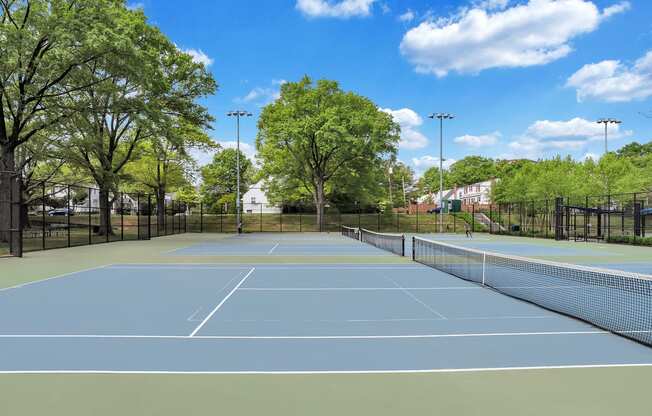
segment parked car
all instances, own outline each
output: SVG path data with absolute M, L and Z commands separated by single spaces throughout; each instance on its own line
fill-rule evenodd
M 70 216 L 74 215 L 74 213 L 72 209 L 66 208 L 56 208 L 58 209 L 53 209 L 49 211 L 48 212 L 48 216 Z
M 439 208 L 433 208 L 426 211 L 428 212 L 426 213 L 431 214 L 439 214 L 441 209 Z

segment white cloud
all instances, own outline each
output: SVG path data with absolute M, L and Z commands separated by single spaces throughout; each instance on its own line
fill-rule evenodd
M 415 12 L 410 9 L 407 10 L 407 11 L 399 16 L 398 15 L 398 20 L 402 22 L 409 22 L 415 19 L 416 15 Z
M 399 110 L 385 109 L 381 109 L 381 111 L 391 114 L 395 122 L 401 126 L 401 139 L 399 145 L 400 148 L 405 149 L 418 149 L 426 147 L 428 143 L 428 138 L 417 129 L 423 124 L 423 119 L 414 111 L 408 108 L 404 108 Z
M 145 7 L 143 2 L 128 2 L 126 6 L 127 9 L 130 10 L 143 10 L 144 8 Z
M 452 71 L 475 74 L 489 68 L 510 67 L 525 67 L 546 64 L 566 56 L 573 50 L 569 42 L 577 36 L 594 31 L 605 18 L 627 10 L 626 6 L 606 8 L 602 14 L 593 2 L 585 0 L 532 0 L 506 8 L 508 2 L 496 1 L 486 1 L 461 11 L 453 17 L 425 21 L 405 34 L 400 47 L 402 54 L 415 65 L 417 72 L 434 74 L 440 78 Z
M 621 2 L 605 8 L 603 11 L 602 15 L 604 18 L 608 18 L 612 16 L 613 15 L 619 14 L 629 10 L 631 7 L 630 3 L 627 1 L 623 1 Z
M 509 3 L 510 0 L 483 0 L 476 3 L 475 7 L 482 9 L 489 10 L 501 10 L 506 8 Z
M 501 133 L 497 131 L 492 133 L 484 135 L 474 136 L 476 135 L 465 135 L 457 137 L 454 140 L 455 143 L 467 145 L 467 146 L 476 148 L 495 145 L 498 141 L 501 136 Z
M 280 97 L 280 87 L 288 81 L 281 79 L 273 79 L 271 82 L 271 87 L 256 87 L 251 90 L 244 96 L 235 99 L 236 102 L 243 103 L 253 103 L 258 106 L 262 107 L 275 101 Z
M 378 0 L 342 0 L 338 1 L 326 0 L 297 0 L 296 8 L 305 15 L 309 17 L 329 17 L 340 18 L 363 17 L 371 15 L 371 6 Z
M 256 150 L 254 146 L 241 140 L 240 143 L 240 148 L 241 152 L 245 154 L 250 160 L 255 161 L 257 158 L 257 154 Z M 229 149 L 233 149 L 237 148 L 237 141 L 230 141 L 218 140 L 217 143 L 219 143 L 222 148 Z
M 190 55 L 195 63 L 200 63 L 207 67 L 213 64 L 214 60 L 208 56 L 200 49 L 195 49 L 189 48 L 191 49 L 184 49 L 183 52 Z
M 624 102 L 636 100 L 644 100 L 652 95 L 652 51 L 648 51 L 644 56 L 640 58 L 630 67 L 617 60 L 607 60 L 592 64 L 585 65 L 571 76 L 565 86 L 575 88 L 578 101 L 591 100 L 611 102 Z
M 204 150 L 192 149 L 190 153 L 192 157 L 196 160 L 199 166 L 204 166 L 212 162 L 214 156 L 220 150 Z M 256 164 L 258 164 L 257 153 L 254 146 L 241 140 L 240 143 L 240 151 L 250 160 Z M 221 147 L 223 149 L 235 149 L 237 146 L 237 141 L 219 140 L 215 140 Z
M 580 118 L 574 118 L 567 121 L 555 121 L 543 120 L 537 121 L 530 125 L 524 134 L 508 144 L 509 152 L 501 157 L 510 158 L 521 158 L 538 159 L 546 156 L 563 155 L 587 149 L 592 143 L 604 140 L 604 127 L 596 122 Z M 609 140 L 615 140 L 630 136 L 634 133 L 629 130 L 622 131 L 619 125 L 609 125 Z
M 416 158 L 412 158 L 412 163 L 415 168 L 415 172 L 420 176 L 428 169 L 432 167 L 439 167 L 439 157 L 429 156 L 431 155 L 427 155 Z M 442 164 L 445 171 L 457 161 L 452 159 L 444 159 Z

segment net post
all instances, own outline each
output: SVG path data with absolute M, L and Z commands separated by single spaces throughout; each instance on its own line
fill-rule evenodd
M 482 285 L 485 286 L 486 284 L 486 252 L 483 252 L 482 271 Z
M 402 251 L 401 256 L 404 257 L 405 257 L 405 235 L 403 235 L 402 238 Z
M 416 239 L 413 235 L 412 240 L 412 260 L 415 261 L 416 261 L 415 245 Z
M 120 211 L 121 219 L 121 241 L 124 241 L 124 192 L 121 192 L 120 195 L 120 207 L 121 213 Z

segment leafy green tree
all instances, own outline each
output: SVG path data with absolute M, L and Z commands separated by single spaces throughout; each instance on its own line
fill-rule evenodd
M 640 144 L 637 142 L 633 142 L 626 145 L 619 149 L 616 153 L 618 156 L 625 157 L 633 158 L 638 157 L 642 157 L 647 155 L 652 154 L 652 141 L 644 144 Z
M 82 66 L 96 61 L 112 51 L 120 41 L 121 33 L 115 11 L 125 8 L 123 2 L 116 0 L 0 0 L 0 172 L 15 172 L 25 166 L 16 166 L 16 152 L 19 147 L 26 146 L 41 134 L 56 126 L 76 110 L 61 105 L 60 99 L 89 83 L 72 82 Z M 0 230 L 7 230 L 10 219 L 9 207 L 3 204 L 0 213 Z M 7 199 L 10 191 L 9 183 L 0 174 L 0 199 Z M 6 240 L 7 235 L 0 235 L 0 240 Z
M 211 163 L 205 166 L 201 170 L 201 174 L 203 182 L 201 189 L 202 198 L 205 205 L 213 212 L 223 212 L 221 206 L 235 206 L 237 191 L 237 149 L 229 149 L 220 150 L 214 157 Z M 247 192 L 255 177 L 256 173 L 251 161 L 240 150 L 240 191 L 241 195 Z
M 197 169 L 196 163 L 189 153 L 190 149 L 210 150 L 219 148 L 218 144 L 213 141 L 200 127 L 182 123 L 165 131 L 163 136 L 155 136 L 142 144 L 139 154 L 135 160 L 127 165 L 125 172 L 129 180 L 133 182 L 137 190 L 154 194 L 156 198 L 158 221 L 158 225 L 164 225 L 166 220 L 165 209 L 165 198 L 167 193 L 176 191 L 180 188 L 188 186 L 193 178 Z
M 308 76 L 297 82 L 286 83 L 282 86 L 280 98 L 263 109 L 258 124 L 259 133 L 255 144 L 262 162 L 262 170 L 270 182 L 298 182 L 312 198 L 317 211 L 317 222 L 323 224 L 324 206 L 339 185 L 356 182 L 368 183 L 367 179 L 376 174 L 383 161 L 395 155 L 401 129 L 389 115 L 379 110 L 377 106 L 369 100 L 353 93 L 342 91 L 336 81 L 321 80 L 314 83 Z M 269 189 L 282 189 L 282 187 L 273 187 Z
M 496 177 L 497 173 L 496 165 L 492 159 L 479 156 L 468 156 L 454 163 L 449 170 L 449 179 L 451 183 L 458 186 L 462 186 L 484 181 Z
M 202 64 L 193 62 L 192 57 L 180 51 L 157 29 L 148 25 L 142 12 L 123 9 L 120 12 L 120 26 L 124 32 L 119 45 L 120 51 L 83 66 L 76 78 L 81 85 L 92 85 L 68 94 L 68 106 L 78 108 L 77 112 L 66 121 L 71 135 L 66 144 L 71 163 L 84 168 L 93 178 L 99 188 L 100 210 L 99 234 L 112 233 L 111 218 L 108 214 L 112 196 L 116 193 L 125 167 L 138 153 L 138 147 L 146 141 L 168 136 L 170 129 L 180 120 L 192 126 L 208 127 L 212 119 L 203 106 L 197 104 L 196 99 L 215 92 L 216 86 L 214 80 Z
M 432 167 L 425 171 L 423 175 L 419 180 L 417 186 L 419 190 L 420 194 L 435 194 L 439 192 L 440 186 L 440 171 L 438 167 Z M 443 172 L 443 183 L 444 189 L 449 189 L 452 185 L 452 183 L 449 171 L 445 170 Z

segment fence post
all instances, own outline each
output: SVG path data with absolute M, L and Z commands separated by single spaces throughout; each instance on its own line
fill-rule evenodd
M 151 194 L 148 194 L 148 198 L 147 217 L 147 239 L 151 241 L 151 225 L 152 211 Z M 157 237 L 158 235 L 158 220 L 157 222 Z
M 200 233 L 203 233 L 203 201 L 200 201 Z
M 220 206 L 220 215 L 219 213 L 220 221 L 220 233 L 223 233 L 223 215 L 224 207 L 222 206 Z
M 419 203 L 417 200 L 416 207 L 416 232 L 418 235 L 419 231 Z M 441 215 L 441 208 L 440 209 L 440 214 L 438 215 Z M 440 206 L 441 207 L 441 203 Z
M 136 193 L 137 203 L 136 213 L 137 219 L 137 240 L 145 239 L 141 235 L 141 223 L 140 225 L 141 210 L 140 193 L 138 193 L 137 195 Z
M 637 205 L 636 193 L 634 193 L 633 198 L 633 228 L 634 226 L 633 235 L 633 242 L 635 245 L 638 230 L 637 228 L 637 224 L 639 224 L 640 220 L 640 211 L 639 209 L 637 214 L 637 212 L 636 203 Z
M 71 248 L 71 235 L 70 228 L 71 224 L 70 219 L 71 214 L 70 197 L 70 185 L 67 185 L 67 206 L 66 219 L 67 241 L 67 246 Z
M 299 207 L 299 232 L 302 232 L 302 214 L 301 207 Z
M 377 214 L 377 231 L 380 232 L 381 232 L 381 214 L 379 211 Z
M 610 239 L 611 234 L 610 230 L 611 226 L 610 227 L 611 211 L 611 196 L 610 193 L 607 197 L 607 219 L 606 223 L 607 229 L 607 243 Z
M 42 238 L 42 249 L 45 250 L 46 246 L 45 237 L 46 239 L 46 206 L 45 201 L 46 189 L 46 185 L 44 181 L 42 183 Z
M 489 206 L 489 217 L 490 221 L 489 228 L 489 234 L 493 234 L 493 204 L 490 203 Z
M 283 205 L 281 205 L 279 216 L 280 224 L 280 231 L 282 234 L 283 230 Z
M 472 206 L 472 221 L 471 230 L 474 231 L 475 231 L 475 203 L 473 203 Z
M 124 241 L 124 193 L 121 192 L 120 197 L 121 203 L 120 201 L 121 223 L 121 240 Z

